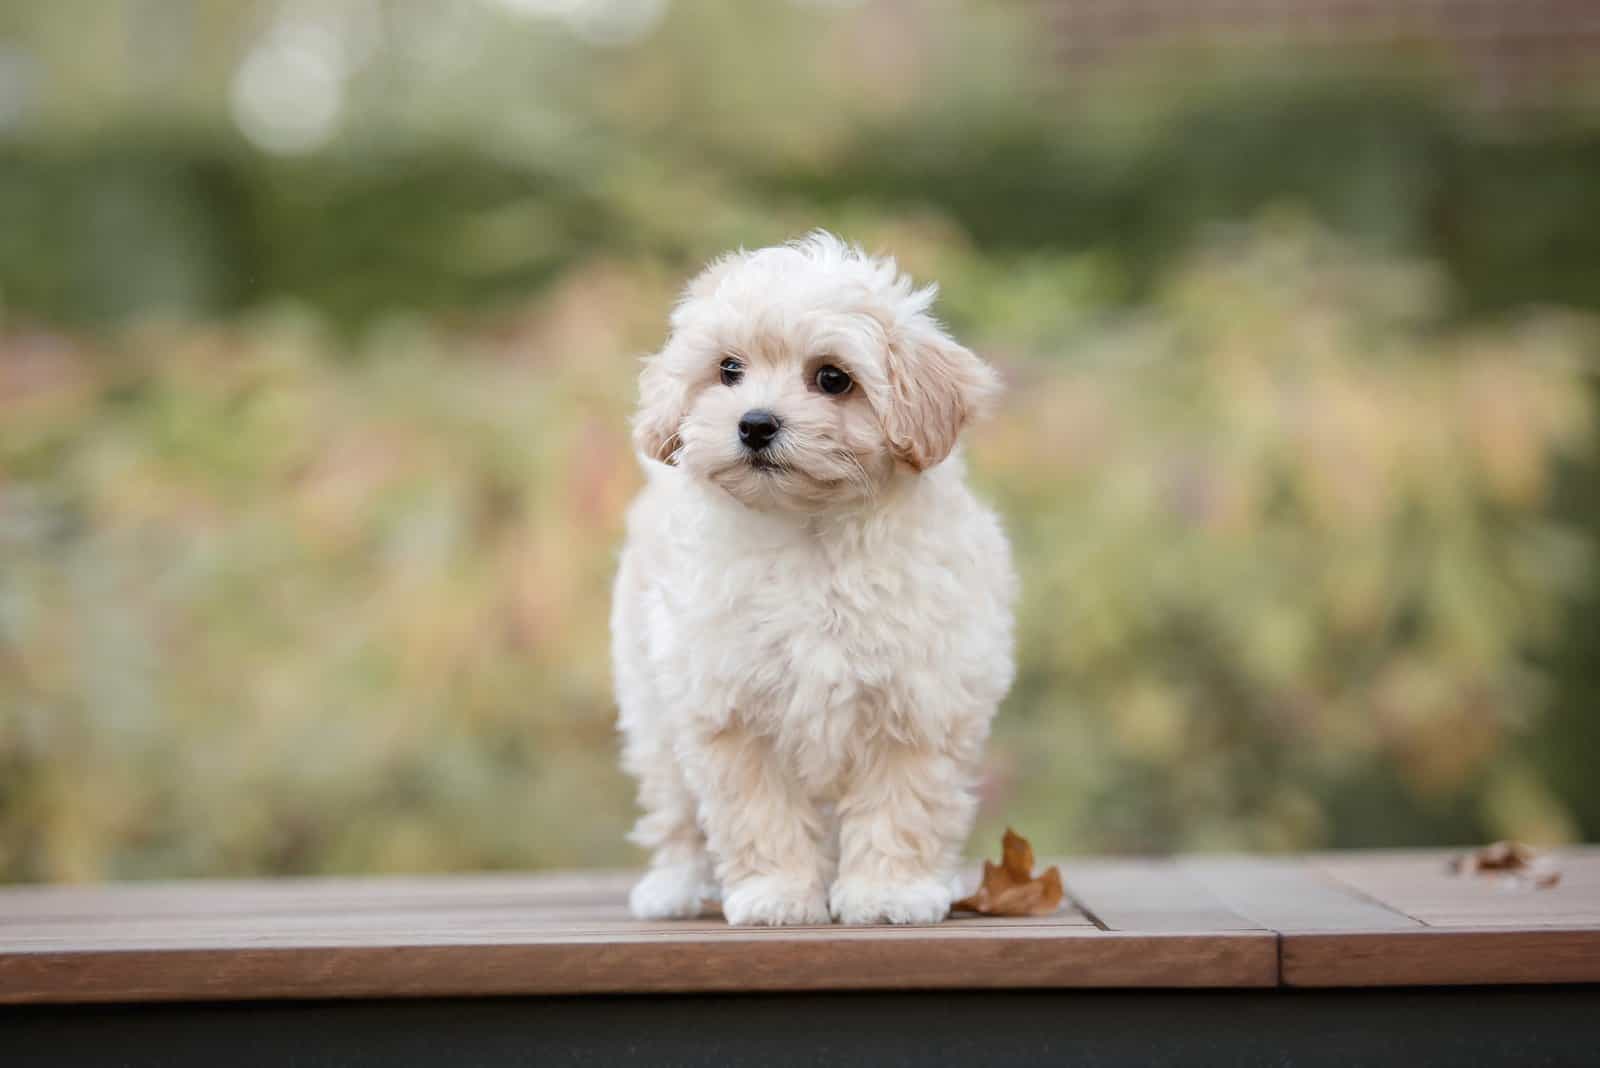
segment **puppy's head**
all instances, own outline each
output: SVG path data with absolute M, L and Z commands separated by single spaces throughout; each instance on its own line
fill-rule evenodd
M 898 471 L 920 472 L 946 459 L 962 429 L 998 391 L 998 378 L 990 367 L 948 336 L 929 312 L 936 287 L 916 289 L 891 258 L 873 258 L 820 231 L 801 242 L 720 258 L 689 284 L 673 315 L 666 347 L 647 361 L 641 380 L 641 405 L 634 427 L 636 445 L 645 456 L 679 465 L 751 507 L 811 511 L 869 500 Z

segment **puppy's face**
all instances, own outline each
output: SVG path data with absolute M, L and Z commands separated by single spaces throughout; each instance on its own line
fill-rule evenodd
M 648 361 L 641 380 L 641 408 L 635 423 L 635 441 L 645 455 L 680 466 L 754 508 L 813 512 L 870 501 L 897 470 L 921 471 L 942 461 L 952 449 L 961 429 L 997 390 L 997 378 L 987 365 L 947 336 L 928 312 L 934 289 L 915 290 L 891 260 L 869 258 L 827 234 L 817 234 L 805 241 L 721 259 L 690 283 L 672 318 L 672 334 L 664 349 Z

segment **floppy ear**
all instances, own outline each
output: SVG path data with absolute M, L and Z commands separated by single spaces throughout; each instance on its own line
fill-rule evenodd
M 646 457 L 668 464 L 675 463 L 674 456 L 681 444 L 678 434 L 680 425 L 688 409 L 688 390 L 678 377 L 670 373 L 664 352 L 648 357 L 640 377 L 640 406 L 633 420 L 633 439 L 637 450 Z
M 893 455 L 921 472 L 942 462 L 953 449 L 961 431 L 967 423 L 985 412 L 1002 387 L 998 375 L 990 366 L 931 323 L 918 323 L 891 336 L 886 355 L 886 383 L 877 410 Z

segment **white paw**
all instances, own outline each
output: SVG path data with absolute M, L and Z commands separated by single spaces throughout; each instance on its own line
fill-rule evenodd
M 830 893 L 829 907 L 834 919 L 843 924 L 931 924 L 941 922 L 948 915 L 952 897 L 949 885 L 936 879 L 927 878 L 893 882 L 862 878 L 844 877 L 835 882 Z
M 715 886 L 707 882 L 703 866 L 686 864 L 652 869 L 633 887 L 629 897 L 630 912 L 638 919 L 649 920 L 694 918 L 706 911 L 709 904 L 715 902 L 717 891 Z
M 727 921 L 734 926 L 824 924 L 830 922 L 827 901 L 823 889 L 813 882 L 777 876 L 759 876 L 747 879 L 729 888 L 723 899 L 722 908 Z

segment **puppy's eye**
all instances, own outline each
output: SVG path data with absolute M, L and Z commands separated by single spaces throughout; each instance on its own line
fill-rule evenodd
M 719 365 L 721 383 L 727 386 L 733 386 L 741 380 L 744 368 L 742 364 L 736 357 L 725 357 Z
M 853 381 L 848 373 L 833 365 L 825 365 L 817 371 L 815 379 L 817 386 L 822 392 L 832 395 L 840 395 L 848 392 L 853 385 Z

